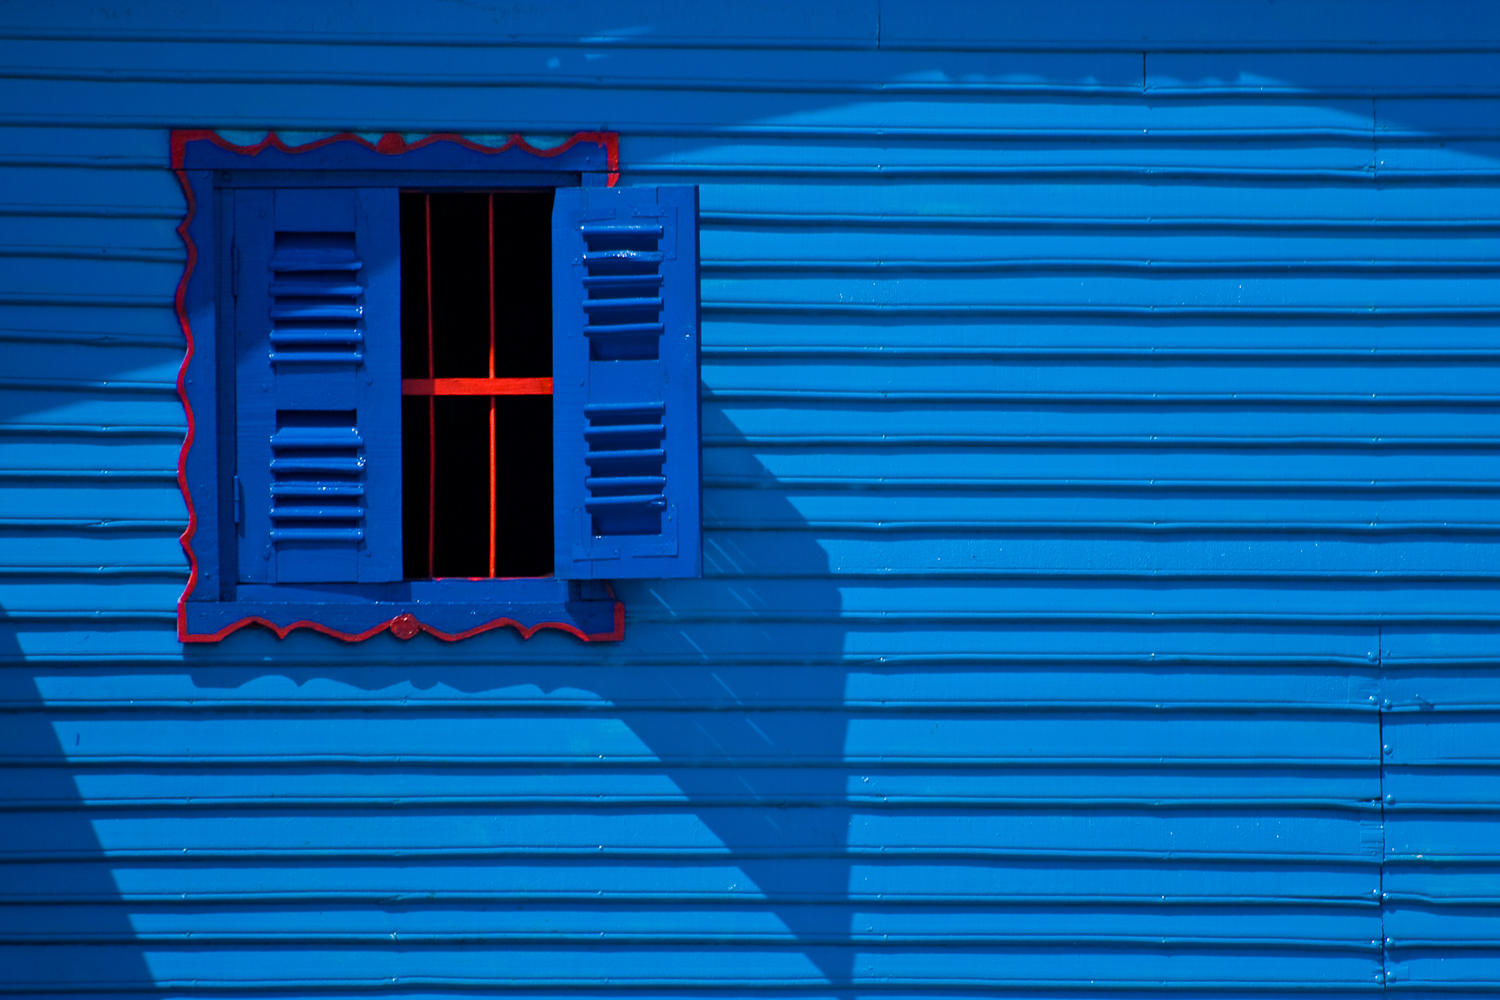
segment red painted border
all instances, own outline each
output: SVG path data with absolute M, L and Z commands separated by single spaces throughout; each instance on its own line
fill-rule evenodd
M 565 631 L 585 641 L 618 641 L 624 638 L 624 604 L 617 600 L 614 606 L 614 629 L 608 633 L 586 633 L 571 624 L 546 622 L 525 626 L 511 618 L 500 618 L 456 634 L 448 633 L 423 623 L 412 613 L 404 613 L 361 633 L 346 633 L 305 618 L 282 627 L 261 616 L 251 616 L 237 621 L 212 634 L 190 634 L 185 631 L 185 610 L 180 601 L 178 619 L 179 640 L 183 642 L 217 642 L 243 627 L 253 624 L 261 625 L 273 631 L 279 639 L 284 639 L 296 629 L 308 628 L 341 640 L 351 642 L 362 641 L 389 629 L 398 639 L 409 640 L 422 631 L 448 642 L 461 640 L 500 627 L 513 626 L 525 640 L 544 628 Z
M 618 641 L 624 638 L 624 605 L 616 599 L 614 609 L 614 627 L 611 632 L 588 634 L 567 623 L 545 622 L 527 627 L 510 618 L 501 618 L 453 635 L 422 623 L 408 612 L 358 634 L 345 633 L 309 620 L 300 620 L 281 627 L 260 616 L 249 616 L 208 635 L 189 633 L 186 620 L 187 601 L 198 582 L 198 563 L 192 545 L 197 526 L 196 512 L 186 478 L 186 459 L 195 439 L 195 419 L 186 391 L 186 373 L 195 351 L 195 341 L 186 309 L 187 289 L 199 255 L 188 230 L 197 212 L 196 199 L 184 165 L 187 142 L 204 140 L 236 153 L 253 156 L 270 147 L 288 153 L 300 153 L 339 141 L 353 141 L 384 155 L 396 155 L 439 141 L 451 141 L 482 153 L 499 153 L 515 147 L 543 157 L 556 156 L 579 142 L 595 142 L 606 150 L 609 173 L 607 184 L 614 187 L 619 177 L 618 134 L 613 132 L 579 132 L 558 146 L 543 150 L 532 146 L 517 132 L 501 147 L 487 147 L 452 133 L 436 133 L 408 145 L 400 134 L 387 133 L 375 144 L 353 133 L 344 132 L 295 147 L 288 147 L 274 131 L 255 146 L 242 146 L 229 142 L 211 130 L 175 130 L 170 133 L 171 166 L 185 194 L 187 209 L 183 220 L 176 229 L 186 248 L 187 260 L 174 297 L 174 308 L 187 345 L 175 384 L 185 411 L 187 430 L 179 455 L 177 479 L 188 511 L 188 523 L 179 540 L 190 562 L 190 575 L 178 602 L 176 621 L 179 642 L 216 642 L 245 626 L 257 624 L 270 628 L 281 640 L 298 628 L 308 628 L 345 641 L 361 641 L 386 630 L 405 640 L 423 631 L 445 641 L 457 641 L 498 627 L 513 626 L 526 640 L 541 629 L 559 629 L 586 641 Z
M 209 141 L 222 148 L 243 155 L 255 156 L 270 147 L 289 154 L 307 152 L 336 142 L 351 141 L 384 155 L 397 155 L 441 141 L 453 142 L 472 150 L 486 154 L 498 154 L 516 147 L 535 156 L 554 157 L 582 142 L 597 144 L 606 151 L 608 168 L 607 186 L 615 186 L 619 176 L 618 133 L 603 131 L 578 132 L 558 146 L 542 149 L 532 146 L 520 133 L 513 133 L 503 145 L 496 147 L 481 145 L 454 133 L 434 133 L 410 144 L 398 133 L 386 132 L 375 144 L 352 132 L 343 132 L 291 148 L 273 131 L 255 146 L 244 146 L 232 143 L 211 130 L 189 130 L 172 130 L 171 137 L 171 161 L 173 170 L 184 170 L 186 145 L 190 141 Z
M 195 352 L 195 341 L 186 309 L 186 295 L 188 284 L 197 262 L 197 248 L 188 231 L 197 211 L 196 199 L 185 170 L 181 168 L 182 157 L 178 141 L 179 131 L 172 132 L 172 156 L 174 172 L 183 190 L 187 205 L 185 217 L 176 230 L 186 248 L 186 260 L 183 274 L 175 291 L 174 306 L 186 343 L 185 354 L 177 375 L 176 386 L 185 411 L 187 430 L 179 454 L 177 479 L 187 508 L 188 523 L 179 541 L 190 562 L 190 575 L 178 602 L 176 623 L 179 642 L 206 641 L 187 633 L 186 606 L 189 595 L 197 588 L 198 564 L 192 544 L 197 525 L 196 511 L 187 482 L 186 469 L 187 458 L 195 439 L 195 417 L 186 393 L 186 373 Z

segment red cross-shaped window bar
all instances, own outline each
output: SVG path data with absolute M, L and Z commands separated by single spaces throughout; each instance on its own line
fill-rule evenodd
M 549 378 L 496 378 L 496 338 L 494 234 L 494 197 L 492 193 L 487 199 L 489 263 L 488 378 L 436 378 L 433 342 L 431 196 L 424 196 L 427 321 L 427 379 L 402 379 L 402 396 L 426 396 L 428 400 L 429 453 L 427 567 L 429 578 L 434 577 L 434 552 L 436 512 L 436 462 L 435 397 L 440 396 L 489 396 L 489 576 L 495 577 L 497 543 L 497 478 L 495 397 L 505 395 L 551 395 L 553 379 Z

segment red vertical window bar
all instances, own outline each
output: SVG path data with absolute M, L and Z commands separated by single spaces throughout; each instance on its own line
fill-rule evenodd
M 494 395 L 489 395 L 489 429 L 489 574 L 492 579 L 496 574 L 497 538 L 497 471 L 496 402 Z M 488 229 L 489 318 L 488 331 L 488 377 L 493 380 L 496 376 L 495 237 L 494 228 L 494 194 L 487 197 Z

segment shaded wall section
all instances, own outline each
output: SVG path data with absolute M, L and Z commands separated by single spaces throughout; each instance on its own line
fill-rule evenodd
M 0 484 L 0 991 L 13 995 L 459 996 L 502 987 L 570 996 L 1085 994 L 1490 991 L 1500 982 L 1495 784 L 1497 371 L 1500 24 L 1488 5 L 1321 4 L 970 5 L 855 2 L 798 8 L 650 3 L 516 9 L 481 4 L 339 10 L 11 3 L 0 21 Z M 490 633 L 456 645 L 380 636 L 360 645 L 251 631 L 185 651 L 173 640 L 172 607 L 186 577 L 174 464 L 185 425 L 173 384 L 183 351 L 170 303 L 182 266 L 180 189 L 165 167 L 170 127 L 296 132 L 621 133 L 622 183 L 701 186 L 706 579 L 622 585 L 628 638 L 614 646 Z

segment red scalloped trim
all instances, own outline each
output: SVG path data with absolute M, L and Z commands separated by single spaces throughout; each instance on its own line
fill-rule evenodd
M 284 639 L 294 630 L 306 628 L 349 642 L 362 641 L 388 629 L 401 640 L 408 640 L 422 631 L 445 641 L 458 641 L 496 628 L 513 627 L 520 633 L 522 639 L 528 639 L 541 629 L 555 629 L 567 632 L 584 641 L 618 641 L 624 638 L 625 611 L 623 603 L 617 600 L 614 606 L 614 629 L 607 633 L 586 633 L 571 624 L 556 622 L 544 622 L 527 627 L 510 618 L 501 618 L 455 634 L 442 631 L 422 622 L 410 613 L 404 613 L 361 633 L 346 633 L 311 620 L 300 620 L 282 627 L 261 616 L 251 616 L 235 622 L 211 634 L 190 634 L 185 631 L 185 608 L 180 601 L 178 618 L 179 638 L 181 642 L 217 642 L 243 627 L 254 624 L 263 626 L 274 632 L 279 639 Z
M 513 626 L 526 640 L 543 628 L 564 630 L 585 641 L 619 641 L 624 637 L 624 603 L 615 601 L 613 632 L 589 634 L 567 623 L 546 622 L 527 627 L 510 618 L 502 618 L 453 635 L 423 624 L 408 612 L 359 634 L 345 633 L 306 619 L 281 627 L 259 616 L 246 617 L 212 634 L 190 634 L 186 620 L 186 604 L 198 581 L 198 562 L 191 543 L 196 533 L 196 512 L 186 478 L 186 459 L 195 438 L 195 418 L 186 393 L 186 373 L 196 347 L 186 308 L 186 291 L 197 262 L 197 248 L 188 231 L 197 211 L 196 199 L 184 166 L 187 142 L 205 140 L 234 152 L 254 156 L 268 147 L 295 154 L 340 141 L 354 141 L 384 155 L 395 155 L 439 141 L 451 141 L 489 155 L 517 147 L 543 157 L 556 156 L 579 142 L 595 142 L 605 149 L 609 171 L 607 185 L 614 186 L 619 178 L 618 134 L 613 132 L 579 132 L 559 146 L 544 150 L 532 146 L 517 132 L 500 147 L 487 147 L 452 133 L 436 133 L 409 145 L 398 133 L 385 133 L 376 144 L 347 131 L 296 147 L 288 147 L 274 131 L 255 146 L 242 146 L 229 142 L 211 130 L 176 130 L 170 133 L 171 166 L 183 190 L 187 205 L 185 217 L 176 229 L 185 246 L 188 257 L 174 296 L 174 306 L 187 346 L 176 378 L 177 391 L 186 415 L 187 431 L 179 454 L 177 478 L 188 511 L 188 523 L 179 540 L 190 562 L 190 575 L 178 601 L 176 621 L 179 642 L 215 642 L 249 624 L 261 624 L 283 639 L 295 629 L 308 628 L 345 641 L 361 641 L 389 628 L 403 640 L 423 631 L 445 641 L 457 641 L 498 627 Z
M 291 154 L 304 152 L 342 141 L 352 141 L 383 155 L 397 155 L 441 141 L 454 142 L 466 148 L 489 155 L 501 153 L 517 147 L 535 156 L 554 157 L 581 142 L 590 142 L 598 145 L 606 151 L 608 168 L 607 186 L 614 187 L 619 177 L 618 133 L 603 131 L 578 132 L 558 146 L 542 149 L 532 146 L 520 133 L 513 133 L 503 145 L 496 147 L 481 145 L 454 133 L 435 133 L 409 144 L 399 133 L 387 132 L 375 143 L 351 132 L 343 132 L 291 148 L 273 131 L 253 147 L 231 143 L 211 130 L 173 130 L 171 134 L 171 160 L 174 171 L 184 169 L 186 144 L 192 141 L 204 140 L 236 153 L 255 156 L 269 147 Z
M 188 454 L 195 438 L 195 423 L 194 414 L 185 389 L 188 366 L 195 353 L 195 341 L 186 310 L 186 291 L 197 261 L 196 245 L 189 234 L 189 227 L 196 213 L 196 198 L 185 171 L 176 165 L 180 163 L 176 139 L 178 132 L 173 132 L 173 153 L 174 171 L 185 194 L 187 209 L 184 219 L 176 230 L 185 244 L 187 255 L 184 271 L 174 295 L 175 310 L 185 338 L 186 348 L 176 379 L 177 392 L 185 410 L 187 426 L 185 438 L 179 452 L 177 479 L 187 508 L 188 523 L 179 540 L 190 562 L 190 574 L 179 600 L 177 610 L 177 634 L 180 642 L 197 641 L 187 633 L 186 606 L 188 597 L 196 588 L 198 577 L 198 562 L 191 543 L 196 531 L 196 511 L 187 482 L 186 465 Z

